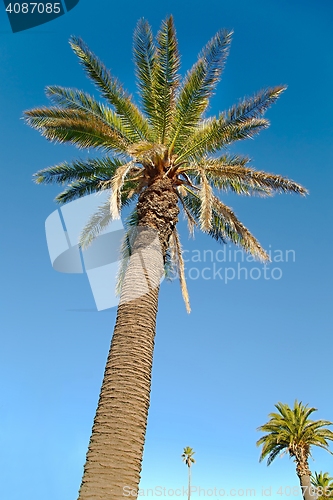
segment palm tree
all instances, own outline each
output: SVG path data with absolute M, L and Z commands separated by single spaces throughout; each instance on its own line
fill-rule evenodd
M 328 448 L 328 440 L 333 440 L 333 432 L 324 426 L 333 425 L 333 422 L 322 420 L 313 421 L 309 417 L 317 408 L 309 408 L 296 400 L 292 409 L 286 404 L 279 402 L 275 406 L 279 413 L 269 413 L 270 420 L 265 424 L 256 430 L 268 433 L 257 441 L 257 446 L 263 445 L 260 457 L 260 461 L 267 457 L 267 465 L 270 465 L 277 456 L 283 452 L 288 453 L 294 460 L 296 464 L 296 472 L 299 478 L 304 500 L 313 500 L 314 498 L 310 482 L 311 474 L 308 463 L 308 459 L 311 455 L 310 446 L 318 446 L 330 452 Z
M 195 464 L 195 458 L 194 460 L 193 456 L 196 452 L 190 447 L 185 447 L 183 451 L 182 458 L 183 462 L 188 466 L 188 500 L 190 500 L 191 492 L 191 467 L 194 462 Z
M 177 270 L 186 306 L 190 310 L 180 242 L 176 227 L 180 210 L 186 215 L 191 233 L 196 226 L 219 242 L 231 241 L 262 261 L 269 260 L 268 255 L 250 232 L 237 218 L 233 211 L 220 200 L 216 193 L 230 190 L 239 194 L 269 196 L 277 192 L 292 192 L 305 195 L 307 191 L 297 183 L 280 176 L 255 170 L 247 157 L 229 154 L 225 148 L 233 142 L 254 136 L 270 124 L 263 116 L 268 107 L 276 101 L 286 87 L 281 86 L 265 89 L 211 118 L 204 117 L 209 101 L 220 78 L 229 50 L 232 33 L 221 30 L 204 47 L 197 61 L 182 80 L 179 75 L 180 59 L 173 19 L 169 17 L 162 24 L 155 42 L 149 24 L 144 20 L 139 21 L 134 34 L 134 58 L 142 112 L 119 82 L 80 39 L 71 37 L 70 44 L 88 76 L 100 91 L 103 103 L 83 91 L 55 86 L 47 86 L 46 93 L 54 105 L 25 111 L 26 122 L 50 141 L 73 144 L 82 149 L 95 149 L 103 154 L 84 160 L 66 162 L 38 171 L 33 178 L 38 183 L 56 183 L 68 185 L 55 199 L 60 203 L 65 203 L 85 195 L 108 189 L 111 197 L 88 222 L 82 233 L 81 246 L 86 247 L 112 219 L 118 218 L 123 207 L 134 206 L 127 220 L 127 232 L 124 242 L 125 265 L 120 273 L 123 277 L 117 317 L 86 460 L 79 500 L 123 499 L 123 487 L 138 489 L 150 397 L 151 375 L 160 278 L 171 265 Z
M 315 491 L 318 496 L 318 500 L 326 500 L 329 498 L 333 498 L 333 478 L 329 476 L 328 472 L 323 473 L 323 472 L 318 473 L 316 472 L 310 478 L 312 486 L 315 488 Z

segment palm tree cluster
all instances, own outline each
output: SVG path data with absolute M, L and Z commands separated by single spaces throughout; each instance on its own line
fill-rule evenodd
M 180 58 L 173 18 L 169 17 L 163 22 L 155 40 L 148 22 L 139 20 L 134 33 L 134 57 L 141 110 L 119 82 L 80 38 L 72 37 L 69 43 L 88 76 L 100 92 L 102 101 L 81 90 L 56 86 L 47 86 L 46 93 L 53 104 L 49 107 L 40 107 L 25 112 L 26 122 L 50 141 L 73 144 L 82 149 L 94 149 L 101 154 L 48 167 L 36 173 L 34 178 L 37 183 L 59 183 L 66 187 L 56 198 L 57 203 L 66 203 L 88 194 L 109 190 L 109 199 L 88 221 L 81 235 L 81 246 L 86 246 L 114 219 L 119 218 L 122 208 L 132 206 L 124 242 L 125 262 L 117 318 L 91 437 L 79 496 L 80 500 L 123 499 L 123 485 L 138 489 L 150 397 L 151 375 L 160 277 L 170 265 L 177 269 L 186 306 L 190 310 L 180 241 L 176 227 L 180 210 L 185 215 L 191 234 L 196 226 L 221 244 L 230 240 L 260 260 L 269 260 L 268 255 L 256 239 L 217 194 L 229 191 L 242 195 L 257 195 L 265 197 L 282 192 L 291 192 L 305 195 L 307 191 L 299 184 L 286 178 L 254 169 L 248 157 L 229 153 L 226 148 L 236 141 L 251 138 L 269 126 L 264 114 L 285 89 L 285 85 L 266 88 L 213 117 L 206 116 L 210 100 L 220 79 L 229 51 L 232 33 L 225 30 L 218 31 L 202 50 L 196 62 L 182 79 L 180 75 Z
M 267 433 L 256 442 L 258 446 L 262 445 L 261 455 L 259 460 L 261 461 L 267 458 L 267 465 L 271 464 L 277 456 L 284 452 L 288 454 L 293 459 L 296 464 L 296 472 L 299 478 L 301 488 L 304 500 L 313 500 L 314 496 L 311 484 L 315 487 L 328 488 L 325 490 L 319 490 L 321 493 L 329 491 L 328 485 L 332 486 L 330 478 L 322 475 L 311 476 L 308 460 L 311 455 L 311 446 L 317 446 L 331 453 L 329 449 L 329 445 L 328 441 L 333 441 L 333 432 L 325 426 L 333 425 L 333 422 L 322 420 L 311 420 L 309 417 L 317 408 L 309 408 L 296 400 L 292 409 L 286 404 L 280 402 L 275 405 L 278 412 L 269 413 L 270 420 L 265 424 L 259 427 L 258 431 Z

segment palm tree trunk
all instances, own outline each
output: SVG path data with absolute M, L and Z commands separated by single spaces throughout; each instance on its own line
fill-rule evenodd
M 78 500 L 123 500 L 125 494 L 131 498 L 137 498 L 150 397 L 151 378 L 159 286 L 163 270 L 163 262 L 171 233 L 178 217 L 177 197 L 172 188 L 169 179 L 159 179 L 141 194 L 138 204 L 139 226 L 133 249 L 133 253 L 124 279 L 116 321 L 90 441 Z
M 310 479 L 310 475 L 303 475 L 299 477 L 301 488 L 304 500 L 316 500 L 317 497 L 315 493 L 314 494 L 314 489 L 311 483 Z
M 188 470 L 188 500 L 190 500 L 191 492 L 191 468 L 189 465 Z
M 311 471 L 309 469 L 307 461 L 304 461 L 304 463 L 298 463 L 296 468 L 297 474 L 299 478 L 301 488 L 303 497 L 304 500 L 316 500 L 317 496 L 314 492 L 314 488 L 312 487 L 310 479 L 311 475 Z

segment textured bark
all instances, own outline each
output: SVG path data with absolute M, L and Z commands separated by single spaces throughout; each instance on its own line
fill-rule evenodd
M 310 477 L 310 475 L 301 475 L 303 476 L 299 476 L 300 483 L 303 497 L 304 500 L 315 500 L 317 497 L 314 490 L 315 490 L 311 484 Z
M 124 498 L 124 492 L 128 495 L 131 490 L 137 492 L 139 485 L 142 459 L 150 397 L 151 377 L 159 285 L 163 270 L 163 262 L 169 238 L 178 216 L 177 197 L 173 190 L 169 179 L 158 179 L 143 192 L 138 201 L 139 224 L 132 254 L 125 277 L 118 309 L 116 322 L 90 441 L 78 500 L 119 500 Z M 131 499 L 138 497 L 130 494 Z
M 311 474 L 307 461 L 304 461 L 297 463 L 296 471 L 299 478 L 302 494 L 304 500 L 315 500 L 317 497 L 313 487 L 310 480 Z
M 158 232 L 164 258 L 167 250 L 170 236 L 178 220 L 179 209 L 177 204 L 178 200 L 176 193 L 171 188 L 171 182 L 168 177 L 156 179 L 154 183 L 140 195 L 137 207 L 137 211 L 139 220 L 139 226 L 154 228 Z

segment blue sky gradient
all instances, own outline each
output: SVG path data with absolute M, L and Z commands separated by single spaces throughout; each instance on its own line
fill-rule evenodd
M 296 398 L 319 409 L 313 416 L 333 421 L 331 389 L 332 331 L 332 176 L 332 89 L 333 3 L 323 0 L 244 0 L 170 1 L 159 4 L 150 0 L 129 3 L 81 0 L 72 11 L 50 23 L 13 35 L 4 8 L 0 8 L 0 163 L 3 176 L 0 186 L 2 232 L 1 288 L 0 413 L 0 499 L 76 500 L 115 318 L 115 308 L 97 313 L 86 275 L 61 274 L 52 270 L 45 241 L 44 222 L 57 207 L 53 200 L 60 187 L 34 185 L 31 174 L 47 166 L 88 155 L 72 146 L 53 145 L 23 123 L 22 114 L 25 109 L 48 104 L 43 89 L 50 84 L 83 89 L 99 97 L 67 43 L 71 35 L 80 36 L 136 98 L 131 38 L 138 18 L 146 17 L 156 33 L 163 18 L 173 13 L 178 34 L 183 74 L 191 67 L 203 45 L 222 27 L 235 30 L 227 64 L 209 110 L 211 116 L 267 86 L 287 84 L 288 89 L 267 113 L 272 126 L 254 139 L 235 144 L 231 151 L 251 156 L 255 168 L 290 177 L 310 190 L 308 198 L 280 194 L 270 199 L 240 197 L 230 194 L 221 196 L 268 251 L 280 250 L 284 261 L 271 263 L 265 280 L 261 263 L 240 263 L 248 269 L 259 268 L 260 278 L 237 279 L 237 262 L 220 262 L 222 247 L 208 237 L 197 232 L 193 241 L 188 238 L 185 222 L 180 220 L 180 234 L 184 248 L 192 313 L 187 316 L 178 283 L 162 283 L 158 318 L 151 402 L 143 466 L 141 488 L 178 488 L 186 485 L 187 471 L 180 458 L 184 446 L 194 447 L 197 462 L 193 467 L 193 484 L 205 488 L 224 489 L 230 497 L 231 491 L 253 487 L 260 498 L 262 487 L 271 488 L 271 499 L 288 497 L 288 486 L 298 486 L 294 463 L 287 457 L 279 458 L 268 468 L 258 462 L 257 427 L 263 424 L 278 401 L 292 405 Z M 332 456 L 314 449 L 310 470 L 333 473 Z M 227 282 L 212 271 L 220 269 L 224 278 L 226 266 L 235 270 L 236 278 Z M 213 261 L 195 262 L 207 249 L 213 250 Z M 295 258 L 285 262 L 285 250 L 293 250 Z M 278 495 L 279 486 L 285 494 Z

